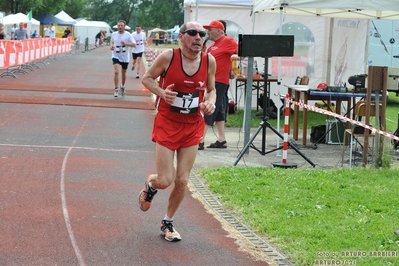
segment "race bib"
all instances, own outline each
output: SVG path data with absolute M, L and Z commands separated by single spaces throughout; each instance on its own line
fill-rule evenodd
M 126 46 L 116 46 L 115 51 L 117 53 L 122 53 L 126 52 Z
M 184 92 L 178 92 L 178 93 L 173 103 L 172 105 L 171 103 L 170 109 L 172 112 L 176 112 L 182 114 L 193 114 L 198 112 L 199 102 L 199 92 L 186 93 Z

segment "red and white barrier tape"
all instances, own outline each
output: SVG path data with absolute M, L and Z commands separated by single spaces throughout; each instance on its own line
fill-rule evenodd
M 323 114 L 335 117 L 357 125 L 370 130 L 374 133 L 377 133 L 383 136 L 399 141 L 399 137 L 375 128 L 365 124 L 359 121 L 353 120 L 347 117 L 337 114 L 333 112 L 322 109 L 317 107 L 302 103 L 296 102 L 289 98 L 286 98 L 286 100 L 293 104 L 294 104 L 312 111 Z

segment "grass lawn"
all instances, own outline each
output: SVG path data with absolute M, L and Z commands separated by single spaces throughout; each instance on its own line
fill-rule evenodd
M 398 169 L 363 167 L 348 169 L 344 168 L 328 170 L 320 169 L 285 169 L 266 167 L 225 167 L 221 168 L 201 168 L 201 175 L 209 189 L 219 197 L 225 208 L 233 213 L 260 235 L 269 239 L 273 246 L 281 251 L 297 265 L 318 265 L 319 260 L 340 260 L 341 265 L 399 265 L 399 235 L 395 235 L 394 230 L 399 229 L 398 178 Z M 398 127 L 399 98 L 390 93 L 386 111 L 387 121 L 387 131 L 391 133 Z M 325 124 L 325 116 L 317 113 L 308 112 L 308 127 Z M 242 127 L 243 112 L 239 110 L 236 114 L 228 116 L 228 127 Z M 255 110 L 252 115 L 251 126 L 256 128 L 262 120 L 255 118 Z M 277 120 L 268 120 L 275 127 Z M 391 253 L 373 253 L 375 252 L 393 252 Z M 298 127 L 302 127 L 301 120 Z
M 216 169 L 203 169 L 201 173 L 204 178 L 209 189 L 219 196 L 225 207 L 239 217 L 257 233 L 269 239 L 273 246 L 280 250 L 297 265 L 315 265 L 315 260 L 330 259 L 350 260 L 355 265 L 399 265 L 399 235 L 394 235 L 394 231 L 399 228 L 399 208 L 397 196 L 399 192 L 397 169 L 353 169 L 319 170 L 297 169 L 225 167 Z M 369 254 L 374 251 L 396 251 L 394 257 L 373 257 Z M 356 252 L 361 251 L 366 252 L 367 256 L 343 256 L 344 252 Z M 338 254 L 338 257 L 332 257 L 333 252 Z

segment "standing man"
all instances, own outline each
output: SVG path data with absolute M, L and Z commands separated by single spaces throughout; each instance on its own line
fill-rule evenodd
M 43 33 L 45 34 L 43 34 L 45 38 L 49 38 L 50 36 L 50 30 L 49 26 L 45 26 L 43 30 Z
M 15 32 L 18 28 L 16 23 L 15 23 L 12 28 L 11 31 L 11 40 L 16 40 L 15 33 Z
M 119 77 L 119 73 L 121 70 L 121 83 L 120 87 L 121 91 L 121 95 L 124 96 L 125 95 L 125 91 L 126 71 L 128 67 L 130 60 L 129 51 L 129 47 L 135 47 L 136 45 L 133 38 L 131 34 L 125 31 L 126 22 L 122 20 L 118 20 L 117 27 L 118 31 L 112 33 L 111 40 L 112 60 L 114 68 L 114 83 L 115 87 L 114 92 L 114 97 L 118 97 Z
M 19 24 L 19 28 L 15 30 L 15 34 L 14 32 L 15 38 L 17 40 L 21 40 L 28 39 L 29 37 L 27 33 L 27 30 L 23 28 L 24 24 L 25 23 L 21 22 Z
M 160 36 L 159 32 L 156 32 L 155 35 L 155 43 L 157 47 L 158 45 L 160 40 Z
M 137 62 L 136 74 L 136 78 L 138 79 L 142 62 L 142 56 L 144 51 L 147 44 L 146 37 L 145 33 L 141 31 L 141 27 L 142 26 L 138 25 L 136 27 L 136 31 L 132 33 L 132 36 L 136 43 L 136 47 L 132 49 L 132 54 L 133 60 L 132 67 L 132 71 L 134 71 Z
M 5 39 L 7 34 L 6 33 L 4 28 L 4 24 L 2 23 L 0 23 L 0 39 Z
M 206 34 L 202 26 L 197 22 L 186 22 L 180 29 L 179 38 L 182 47 L 166 50 L 160 54 L 144 76 L 142 84 L 157 96 L 157 107 L 158 111 L 155 117 L 152 139 L 156 144 L 155 152 L 157 173 L 149 175 L 145 183 L 145 188 L 139 193 L 139 203 L 141 211 L 146 211 L 150 208 L 152 200 L 158 189 L 167 189 L 174 181 L 174 186 L 169 198 L 168 205 L 165 216 L 161 222 L 161 231 L 167 241 L 177 241 L 181 240 L 180 234 L 176 231 L 173 225 L 173 219 L 178 208 L 183 200 L 187 190 L 188 179 L 197 154 L 197 148 L 203 133 L 204 125 L 203 113 L 209 115 L 214 112 L 216 99 L 215 86 L 216 61 L 212 55 L 201 52 L 203 40 Z M 175 153 L 177 158 L 176 169 L 174 169 L 174 161 Z M 159 83 L 154 82 L 160 76 Z
M 64 36 L 63 34 L 62 38 L 67 38 L 71 35 L 71 31 L 68 26 L 64 31 Z
M 215 143 L 211 143 L 207 148 L 227 148 L 227 143 L 225 133 L 225 124 L 228 98 L 227 100 L 227 93 L 232 66 L 231 59 L 232 55 L 236 53 L 238 48 L 238 45 L 233 38 L 225 35 L 225 26 L 221 21 L 215 20 L 208 25 L 203 27 L 208 30 L 209 40 L 214 42 L 208 49 L 208 53 L 212 54 L 216 60 L 217 68 L 215 78 L 216 82 L 215 84 L 217 96 L 215 112 L 211 115 L 204 115 L 206 126 L 204 130 L 203 138 L 198 147 L 199 151 L 204 149 L 204 140 L 208 126 L 216 125 L 218 133 L 218 138 Z
M 50 28 L 50 36 L 51 38 L 55 38 L 56 37 L 55 30 L 56 30 L 54 25 L 51 21 L 50 25 L 49 30 Z
M 102 30 L 100 30 L 95 36 L 95 47 L 99 47 L 97 45 L 98 42 L 101 47 L 101 42 Z

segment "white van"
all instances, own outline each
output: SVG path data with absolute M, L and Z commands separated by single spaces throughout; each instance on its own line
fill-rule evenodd
M 399 89 L 398 85 L 399 75 L 399 21 L 381 20 L 371 20 L 369 26 L 369 37 L 368 60 L 368 66 L 388 66 L 388 91 L 392 91 L 396 92 L 396 95 L 399 96 Z

